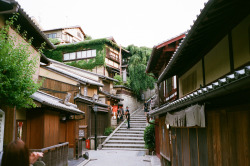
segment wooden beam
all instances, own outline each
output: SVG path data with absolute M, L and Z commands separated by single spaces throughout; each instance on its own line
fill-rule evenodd
M 179 36 L 171 39 L 165 42 L 164 42 L 156 47 L 156 49 L 158 49 L 167 45 L 181 39 L 185 37 L 185 34 L 183 34 Z
M 175 50 L 175 48 L 173 47 L 168 47 L 163 49 L 163 53 L 168 52 L 174 52 Z

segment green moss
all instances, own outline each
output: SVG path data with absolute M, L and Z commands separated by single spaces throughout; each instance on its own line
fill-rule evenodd
M 91 49 L 95 49 L 97 52 L 96 57 L 87 61 L 85 60 L 76 61 L 67 63 L 69 65 L 77 67 L 84 69 L 92 69 L 98 66 L 106 65 L 105 64 L 106 46 L 109 46 L 118 50 L 120 48 L 116 44 L 109 40 L 105 38 L 101 38 L 103 39 L 98 39 L 85 41 L 81 42 L 73 43 L 69 44 L 59 45 L 53 50 L 44 50 L 44 54 L 49 58 L 53 59 L 57 61 L 63 62 L 63 54 L 68 53 L 74 52 Z

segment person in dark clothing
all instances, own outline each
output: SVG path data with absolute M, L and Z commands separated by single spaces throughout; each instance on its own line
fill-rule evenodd
M 127 105 L 125 113 L 128 124 L 127 128 L 129 129 L 130 127 L 130 113 Z
M 147 116 L 148 108 L 148 104 L 145 100 L 144 106 L 144 110 L 145 116 Z

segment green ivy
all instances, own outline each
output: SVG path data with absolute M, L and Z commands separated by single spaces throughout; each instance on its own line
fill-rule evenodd
M 90 70 L 98 66 L 100 66 L 104 65 L 105 61 L 105 56 L 102 52 L 101 50 L 99 53 L 97 51 L 97 56 L 95 58 L 91 59 L 87 60 L 89 61 L 84 60 L 74 61 L 66 63 L 68 65 L 73 66 L 78 68 Z
M 90 70 L 98 66 L 105 65 L 105 58 L 106 50 L 106 46 L 109 46 L 118 50 L 119 48 L 119 46 L 113 42 L 105 38 L 100 39 L 90 40 L 75 43 L 59 45 L 53 50 L 44 50 L 44 54 L 49 58 L 53 59 L 60 62 L 63 62 L 63 54 L 68 53 L 74 52 L 91 49 L 96 49 L 97 53 L 96 57 L 92 59 L 88 60 L 82 60 L 66 63 L 69 65 L 81 68 Z
M 59 44 L 60 42 L 60 40 L 56 38 L 49 38 L 49 41 L 55 45 Z

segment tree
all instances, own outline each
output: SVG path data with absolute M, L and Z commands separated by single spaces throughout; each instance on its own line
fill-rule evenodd
M 118 80 L 118 82 L 114 82 L 115 85 L 123 85 L 122 77 L 120 75 L 116 74 L 115 73 L 114 79 Z
M 92 37 L 91 36 L 86 34 L 85 40 L 92 40 Z
M 32 39 L 28 40 L 28 42 L 22 42 L 15 37 L 14 35 L 10 35 L 9 32 L 10 28 L 13 24 L 16 19 L 17 19 L 17 15 L 15 15 L 8 21 L 6 21 L 6 25 L 0 29 L 0 98 L 1 104 L 9 106 L 15 106 L 18 108 L 23 107 L 27 108 L 35 105 L 33 101 L 29 96 L 38 90 L 40 84 L 39 84 L 33 79 L 36 69 L 36 65 L 39 61 L 39 57 L 31 57 L 32 52 L 29 48 L 30 44 L 31 46 Z M 23 38 L 26 39 L 26 33 L 23 33 Z M 20 27 L 16 30 L 19 31 Z
M 132 45 L 130 45 L 126 48 L 132 55 L 129 61 L 129 67 L 128 67 L 130 79 L 130 87 L 136 95 L 140 96 L 143 90 L 152 89 L 154 88 L 155 79 L 145 73 L 147 63 L 151 54 L 152 50 L 151 48 L 143 47 L 139 47 Z

